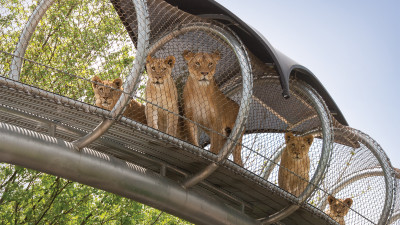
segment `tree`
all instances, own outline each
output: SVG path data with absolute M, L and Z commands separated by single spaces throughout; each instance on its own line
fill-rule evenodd
M 104 79 L 124 78 L 129 70 L 134 59 L 134 47 L 117 14 L 109 2 L 98 0 L 58 0 L 47 12 L 34 33 L 25 55 L 25 60 L 22 70 L 21 82 L 32 85 L 62 95 L 89 103 L 93 103 L 93 94 L 89 80 L 96 74 Z M 158 218 L 160 211 L 128 199 L 58 177 L 12 165 L 0 164 L 0 212 L 1 224 L 150 224 L 158 219 L 158 224 L 189 224 L 180 219 L 164 213 Z M 39 2 L 26 0 L 21 1 L 11 0 L 0 0 L 0 76 L 8 75 L 14 49 L 24 25 Z
M 110 193 L 54 176 L 16 166 L 1 164 L 0 177 L 0 216 L 2 224 L 150 224 L 155 221 L 160 213 L 160 211 L 133 201 Z M 163 213 L 158 220 L 158 224 L 189 224 L 181 219 Z

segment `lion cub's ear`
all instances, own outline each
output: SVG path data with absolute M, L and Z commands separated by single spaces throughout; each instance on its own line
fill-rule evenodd
M 172 68 L 174 66 L 175 62 L 175 57 L 173 56 L 169 56 L 165 59 L 165 63 L 167 64 Z
M 311 146 L 312 143 L 314 138 L 312 135 L 308 135 L 304 137 L 304 141 L 305 141 Z
M 348 207 L 352 207 L 351 206 L 353 202 L 354 201 L 350 198 L 346 198 L 344 201 L 344 202 Z
M 146 59 L 146 63 L 148 63 L 152 62 L 153 58 L 150 56 L 152 55 L 148 55 Z
M 221 59 L 221 55 L 219 51 L 217 50 L 216 50 L 212 53 L 212 57 L 215 61 L 219 61 Z
M 117 89 L 120 89 L 122 86 L 123 81 L 119 78 L 115 78 L 117 79 L 114 79 L 113 83 L 115 84 Z
M 336 200 L 334 197 L 329 195 L 328 197 L 328 201 L 329 205 L 332 205 Z
M 285 138 L 286 142 L 288 142 L 292 139 L 293 139 L 294 136 L 292 132 L 288 132 L 286 133 L 285 134 Z
M 184 59 L 188 62 L 196 55 L 194 53 L 188 50 L 185 50 L 182 55 L 183 55 Z
M 92 87 L 95 88 L 99 85 L 97 84 L 98 83 L 102 83 L 102 81 L 98 76 L 94 76 L 92 79 L 93 80 L 91 81 L 98 82 L 96 83 L 92 83 Z

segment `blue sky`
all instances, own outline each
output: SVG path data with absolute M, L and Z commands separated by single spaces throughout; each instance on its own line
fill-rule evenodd
M 341 110 L 350 126 L 360 130 L 369 135 L 378 142 L 388 155 L 393 166 L 400 168 L 400 136 L 397 130 L 400 126 L 400 102 L 399 98 L 400 74 L 398 67 L 400 63 L 400 0 L 385 0 L 381 1 L 371 0 L 347 1 L 343 0 L 331 1 L 319 1 L 315 0 L 301 1 L 278 1 L 256 0 L 249 1 L 237 0 L 216 0 L 231 11 L 244 21 L 261 32 L 274 47 L 309 69 L 315 74 L 325 87 Z

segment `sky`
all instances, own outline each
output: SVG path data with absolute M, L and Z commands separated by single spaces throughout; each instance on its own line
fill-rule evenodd
M 222 5 L 232 12 L 245 22 L 259 31 L 277 49 L 313 72 L 325 87 L 342 112 L 350 126 L 367 134 L 379 143 L 390 159 L 393 166 L 400 169 L 400 136 L 397 131 L 400 126 L 400 73 L 398 67 L 400 63 L 400 1 L 396 0 L 357 0 L 350 1 L 342 0 L 331 1 L 309 0 L 305 1 L 283 0 L 270 1 L 266 0 L 216 0 Z

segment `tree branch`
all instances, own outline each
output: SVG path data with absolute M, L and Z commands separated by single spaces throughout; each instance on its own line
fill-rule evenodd
M 0 189 L 1 189 L 5 186 L 12 180 L 14 179 L 18 171 L 16 170 L 15 170 L 11 177 L 4 183 L 0 185 Z
M 86 215 L 86 218 L 82 221 L 80 225 L 82 225 L 86 224 L 87 220 L 92 216 L 92 213 L 90 213 L 90 215 L 89 213 L 87 217 Z
M 36 222 L 35 225 L 36 225 L 40 222 L 51 207 L 53 203 L 56 198 L 65 188 L 65 187 L 71 183 L 72 183 L 71 181 L 67 181 L 67 183 L 57 191 L 56 189 L 54 192 L 52 193 L 54 193 L 50 200 L 50 201 L 47 206 L 46 208 L 40 217 Z M 60 178 L 61 177 L 56 177 L 58 178 L 54 181 L 57 182 L 58 184 L 58 182 Z

